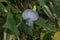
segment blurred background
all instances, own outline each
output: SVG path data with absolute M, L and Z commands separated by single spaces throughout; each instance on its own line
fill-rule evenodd
M 0 0 L 0 40 L 60 40 L 60 0 Z M 23 19 L 22 16 L 23 11 L 27 9 L 31 9 L 37 11 L 39 16 L 38 20 L 34 21 L 32 25 L 28 26 L 26 23 L 26 20 Z

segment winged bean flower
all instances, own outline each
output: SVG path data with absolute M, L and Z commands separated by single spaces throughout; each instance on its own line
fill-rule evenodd
M 26 20 L 26 24 L 30 25 L 34 24 L 32 23 L 37 20 L 39 16 L 37 12 L 31 9 L 26 9 L 22 14 L 23 19 Z

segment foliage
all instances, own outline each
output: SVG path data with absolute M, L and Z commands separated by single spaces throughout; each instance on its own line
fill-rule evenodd
M 53 40 L 54 39 L 55 40 L 55 37 L 56 39 L 56 40 L 57 40 L 60 39 L 60 36 L 59 38 L 60 32 L 59 34 L 57 33 L 57 31 L 60 31 L 60 0 L 0 0 L 0 33 L 1 37 L 0 35 L 0 40 L 13 40 L 11 39 L 16 40 Z M 25 9 L 29 9 L 36 10 L 37 11 L 39 15 L 39 19 L 35 21 L 34 22 L 31 26 L 28 26 L 26 23 L 26 19 L 25 21 L 22 17 L 22 14 Z M 58 34 L 57 36 L 57 38 L 56 37 L 56 33 L 57 34 Z

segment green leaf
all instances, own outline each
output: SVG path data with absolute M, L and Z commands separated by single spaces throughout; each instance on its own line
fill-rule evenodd
M 38 0 L 38 2 L 41 6 L 45 5 L 45 0 Z
M 13 16 L 11 13 L 7 13 L 7 18 L 6 22 L 3 27 L 10 30 L 11 31 L 15 34 L 18 35 L 20 34 L 18 28 L 16 26 Z
M 40 40 L 50 40 L 51 39 L 51 35 L 52 33 L 45 32 L 41 32 L 40 36 Z
M 45 33 L 41 33 L 40 36 L 40 40 L 43 40 L 43 38 L 45 35 Z
M 45 26 L 47 27 L 43 27 L 49 32 L 56 32 L 57 30 L 58 29 L 54 26 L 48 25 Z
M 16 13 L 17 14 L 22 12 L 17 8 L 12 7 L 14 6 L 9 5 L 12 10 L 13 13 Z
M 25 23 L 22 28 L 26 34 L 33 36 L 33 26 L 27 26 Z
M 22 15 L 18 15 L 20 14 L 16 15 L 16 16 L 22 23 Z
M 35 23 L 35 24 L 39 25 L 45 29 L 50 32 L 55 32 L 56 31 L 56 27 L 54 26 L 52 26 L 47 23 L 48 21 L 40 17 Z
M 45 32 L 44 34 L 43 30 L 40 34 L 40 40 L 43 40 L 45 35 L 48 33 Z
M 38 25 L 44 26 L 44 25 L 47 21 L 41 17 L 39 17 L 39 18 L 35 23 Z
M 55 0 L 53 1 L 60 2 L 60 0 Z
M 5 7 L 1 2 L 0 4 L 0 8 L 7 9 Z
M 44 11 L 47 16 L 51 19 L 55 18 L 54 17 L 53 13 L 52 13 L 47 5 L 44 5 L 43 11 Z

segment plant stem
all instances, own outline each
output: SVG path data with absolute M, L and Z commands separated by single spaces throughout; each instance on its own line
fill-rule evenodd
M 6 36 L 7 34 L 5 29 L 4 33 L 4 37 L 3 40 L 6 40 Z

